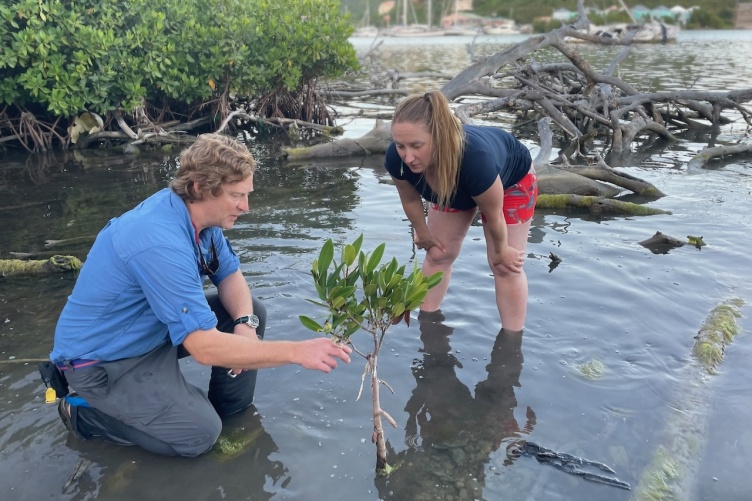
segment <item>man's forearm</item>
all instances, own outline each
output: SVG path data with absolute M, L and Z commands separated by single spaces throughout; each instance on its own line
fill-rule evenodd
M 289 341 L 261 341 L 254 338 L 229 334 L 214 329 L 207 331 L 195 331 L 187 336 L 183 344 L 190 354 L 201 364 L 247 370 L 269 368 L 298 362 L 296 343 Z
M 233 319 L 253 313 L 251 291 L 241 271 L 237 271 L 223 280 L 217 288 L 220 300 L 225 309 Z

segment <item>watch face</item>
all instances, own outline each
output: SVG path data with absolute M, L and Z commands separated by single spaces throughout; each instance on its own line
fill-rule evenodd
M 259 319 L 255 314 L 247 317 L 247 321 L 248 325 L 254 328 L 258 327 L 259 325 Z

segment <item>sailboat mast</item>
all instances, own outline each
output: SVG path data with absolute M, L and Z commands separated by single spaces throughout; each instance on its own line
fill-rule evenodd
M 627 6 L 623 0 L 618 0 L 621 5 L 623 9 L 629 16 L 633 23 L 637 24 L 637 22 L 630 10 Z

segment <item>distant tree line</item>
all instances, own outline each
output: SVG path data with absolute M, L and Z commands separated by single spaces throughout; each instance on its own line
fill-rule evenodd
M 551 16 L 554 10 L 564 8 L 577 11 L 577 0 L 473 0 L 473 13 L 483 16 L 514 19 L 518 24 L 533 24 L 536 18 Z M 682 6 L 688 8 L 694 6 L 700 7 L 693 14 L 693 18 L 686 28 L 705 28 L 720 29 L 733 27 L 733 23 L 737 0 L 691 0 Z M 374 25 L 381 26 L 377 10 L 381 0 L 372 0 L 365 2 L 361 0 L 341 0 L 342 9 L 351 14 L 351 19 L 355 23 L 364 18 L 366 9 L 370 9 L 369 18 Z M 437 25 L 441 17 L 451 11 L 454 0 L 432 0 L 432 24 Z M 625 0 L 626 5 L 631 8 L 639 4 L 651 9 L 668 4 L 663 0 Z M 415 11 L 417 19 L 426 20 L 428 0 L 413 0 L 411 9 Z M 618 6 L 618 2 L 588 1 L 584 6 L 602 9 L 613 4 Z M 541 27 L 537 32 L 546 32 L 562 25 L 556 21 L 550 25 L 543 26 L 538 22 Z M 607 22 L 625 22 L 630 20 L 626 13 L 623 18 L 618 18 Z

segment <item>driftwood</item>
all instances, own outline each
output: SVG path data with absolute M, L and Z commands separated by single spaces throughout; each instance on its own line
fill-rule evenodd
M 85 235 L 82 236 L 65 239 L 56 240 L 52 239 L 45 240 L 44 244 L 46 248 L 53 247 L 63 245 L 71 245 L 85 243 L 89 243 L 94 241 L 97 235 Z
M 630 85 L 612 75 L 617 62 L 625 57 L 627 51 L 622 51 L 606 71 L 598 72 L 565 43 L 567 37 L 586 38 L 579 30 L 589 25 L 581 0 L 578 5 L 580 15 L 574 23 L 542 35 L 538 35 L 471 65 L 442 87 L 442 92 L 451 100 L 470 94 L 479 94 L 493 99 L 488 101 L 461 106 L 457 111 L 458 118 L 469 123 L 476 114 L 504 110 L 548 116 L 564 136 L 579 147 L 585 136 L 604 137 L 603 145 L 610 144 L 609 154 L 618 156 L 627 152 L 638 134 L 650 133 L 669 140 L 675 140 L 667 125 L 696 127 L 695 118 L 709 121 L 714 129 L 730 120 L 721 114 L 724 109 L 733 109 L 739 112 L 748 124 L 752 124 L 752 112 L 740 104 L 752 100 L 752 89 L 723 92 L 675 91 L 640 94 Z M 557 63 L 548 65 L 535 63 L 519 64 L 544 47 L 556 49 L 569 60 L 570 64 Z M 512 78 L 516 83 L 512 88 L 502 88 L 492 85 L 496 76 Z M 629 44 L 629 40 L 596 41 L 600 43 Z
M 674 142 L 676 129 L 699 129 L 714 135 L 721 124 L 731 123 L 731 118 L 723 115 L 727 109 L 736 112 L 752 126 L 752 112 L 742 104 L 752 100 L 752 88 L 723 92 L 698 91 L 694 90 L 641 93 L 632 85 L 615 76 L 619 64 L 629 53 L 632 37 L 613 39 L 590 36 L 582 32 L 589 24 L 582 1 L 578 1 L 579 17 L 571 24 L 541 35 L 535 35 L 522 42 L 490 56 L 476 61 L 442 86 L 441 90 L 450 100 L 460 103 L 454 112 L 463 123 L 472 123 L 475 116 L 504 111 L 530 119 L 549 118 L 558 138 L 568 143 L 559 154 L 559 161 L 566 165 L 572 160 L 582 157 L 585 150 L 598 151 L 595 157 L 616 159 L 630 152 L 637 137 L 650 136 Z M 601 44 L 625 46 L 605 69 L 595 69 L 567 43 L 573 37 Z M 374 96 L 393 91 L 408 74 L 392 70 L 385 71 L 374 62 L 367 76 L 368 83 L 381 89 Z M 603 172 L 607 166 L 601 159 L 599 173 L 583 169 L 579 174 L 613 183 L 640 194 L 662 196 L 653 187 L 633 185 L 634 179 L 614 183 L 613 177 Z M 536 52 L 543 49 L 558 51 L 568 62 L 545 64 L 536 62 Z M 712 155 L 741 153 L 747 151 L 742 147 L 726 147 L 720 151 L 706 151 L 695 163 Z M 360 97 L 368 95 L 369 89 L 348 87 L 348 91 Z M 375 61 L 375 49 L 368 51 L 368 61 Z M 471 103 L 461 103 L 463 96 L 474 96 Z M 361 67 L 369 68 L 364 60 Z
M 73 271 L 81 269 L 82 263 L 79 259 L 73 256 L 68 256 L 56 255 L 46 260 L 30 260 L 8 259 L 0 259 L 0 276 L 15 276 L 32 274 L 55 273 Z
M 752 144 L 740 144 L 738 145 L 734 145 L 711 147 L 705 148 L 692 158 L 688 164 L 688 170 L 690 171 L 700 169 L 712 158 L 738 154 L 752 153 Z
M 464 123 L 473 123 L 475 116 L 503 110 L 538 120 L 541 151 L 535 161 L 540 192 L 539 207 L 561 208 L 565 206 L 583 208 L 599 214 L 656 214 L 668 212 L 619 201 L 614 198 L 626 191 L 655 199 L 665 196 L 657 187 L 648 182 L 610 167 L 603 158 L 617 159 L 629 151 L 637 137 L 647 134 L 673 142 L 675 129 L 704 127 L 708 133 L 731 120 L 721 113 L 730 108 L 752 125 L 752 112 L 740 104 L 752 100 L 752 88 L 725 92 L 677 91 L 641 94 L 631 85 L 614 76 L 619 64 L 628 55 L 631 36 L 619 40 L 597 39 L 593 42 L 625 45 L 609 66 L 600 71 L 593 68 L 565 42 L 569 37 L 588 38 L 580 31 L 589 25 L 581 0 L 578 4 L 579 17 L 573 24 L 527 40 L 474 63 L 445 84 L 440 90 L 450 99 L 457 101 L 468 95 L 487 97 L 455 108 L 455 114 Z M 306 148 L 286 149 L 282 155 L 294 160 L 383 154 L 391 140 L 386 122 L 379 120 L 374 130 L 357 139 L 347 139 Z M 371 89 L 373 97 L 392 94 L 405 73 L 379 70 L 367 76 L 372 84 L 382 78 L 379 89 Z M 749 152 L 751 147 L 736 146 L 702 151 L 689 167 L 714 156 Z M 542 64 L 534 62 L 535 52 L 544 48 L 557 50 L 567 59 L 567 63 Z M 565 145 L 551 161 L 552 126 Z M 349 86 L 340 96 L 365 97 L 370 91 Z M 501 80 L 513 82 L 510 87 L 499 86 Z M 378 117 L 388 120 L 384 111 Z M 375 48 L 367 55 L 373 59 Z
M 568 194 L 560 195 L 552 195 L 540 194 L 535 208 L 548 209 L 561 209 L 572 207 L 587 209 L 592 213 L 602 215 L 608 214 L 619 215 L 644 215 L 671 214 L 671 212 L 646 206 L 598 196 L 584 196 Z
M 694 246 L 699 249 L 706 245 L 702 236 L 687 236 L 687 240 L 683 240 L 678 238 L 667 235 L 659 231 L 657 231 L 653 236 L 638 243 L 649 249 L 654 253 L 659 254 L 666 254 L 670 249 L 680 247 L 688 244 Z
M 372 130 L 359 138 L 354 139 L 350 138 L 341 139 L 334 142 L 325 143 L 303 148 L 282 148 L 282 157 L 294 160 L 339 157 L 376 155 L 377 154 L 384 154 L 391 140 L 390 124 L 377 120 Z
M 547 119 L 542 119 L 538 125 L 539 135 L 541 139 L 541 148 L 535 160 L 538 179 L 539 197 L 537 207 L 549 209 L 561 209 L 568 207 L 588 210 L 594 214 L 621 214 L 642 215 L 665 214 L 670 212 L 612 199 L 622 191 L 613 185 L 644 195 L 659 197 L 664 196 L 657 188 L 647 182 L 617 171 L 599 159 L 595 166 L 561 169 L 549 164 L 547 160 L 551 151 L 552 136 Z M 360 138 L 352 139 L 348 138 L 304 148 L 282 148 L 282 155 L 289 160 L 297 161 L 324 158 L 335 158 L 384 154 L 391 140 L 390 123 L 378 120 L 373 129 Z
M 342 128 L 322 125 L 294 119 L 280 118 L 266 118 L 251 114 L 244 110 L 237 110 L 230 113 L 217 130 L 217 134 L 225 131 L 231 123 L 252 123 L 258 126 L 268 125 L 287 130 L 289 134 L 291 129 L 294 133 L 296 138 L 300 128 L 304 128 L 316 131 L 327 136 L 333 136 L 340 135 L 344 132 Z

